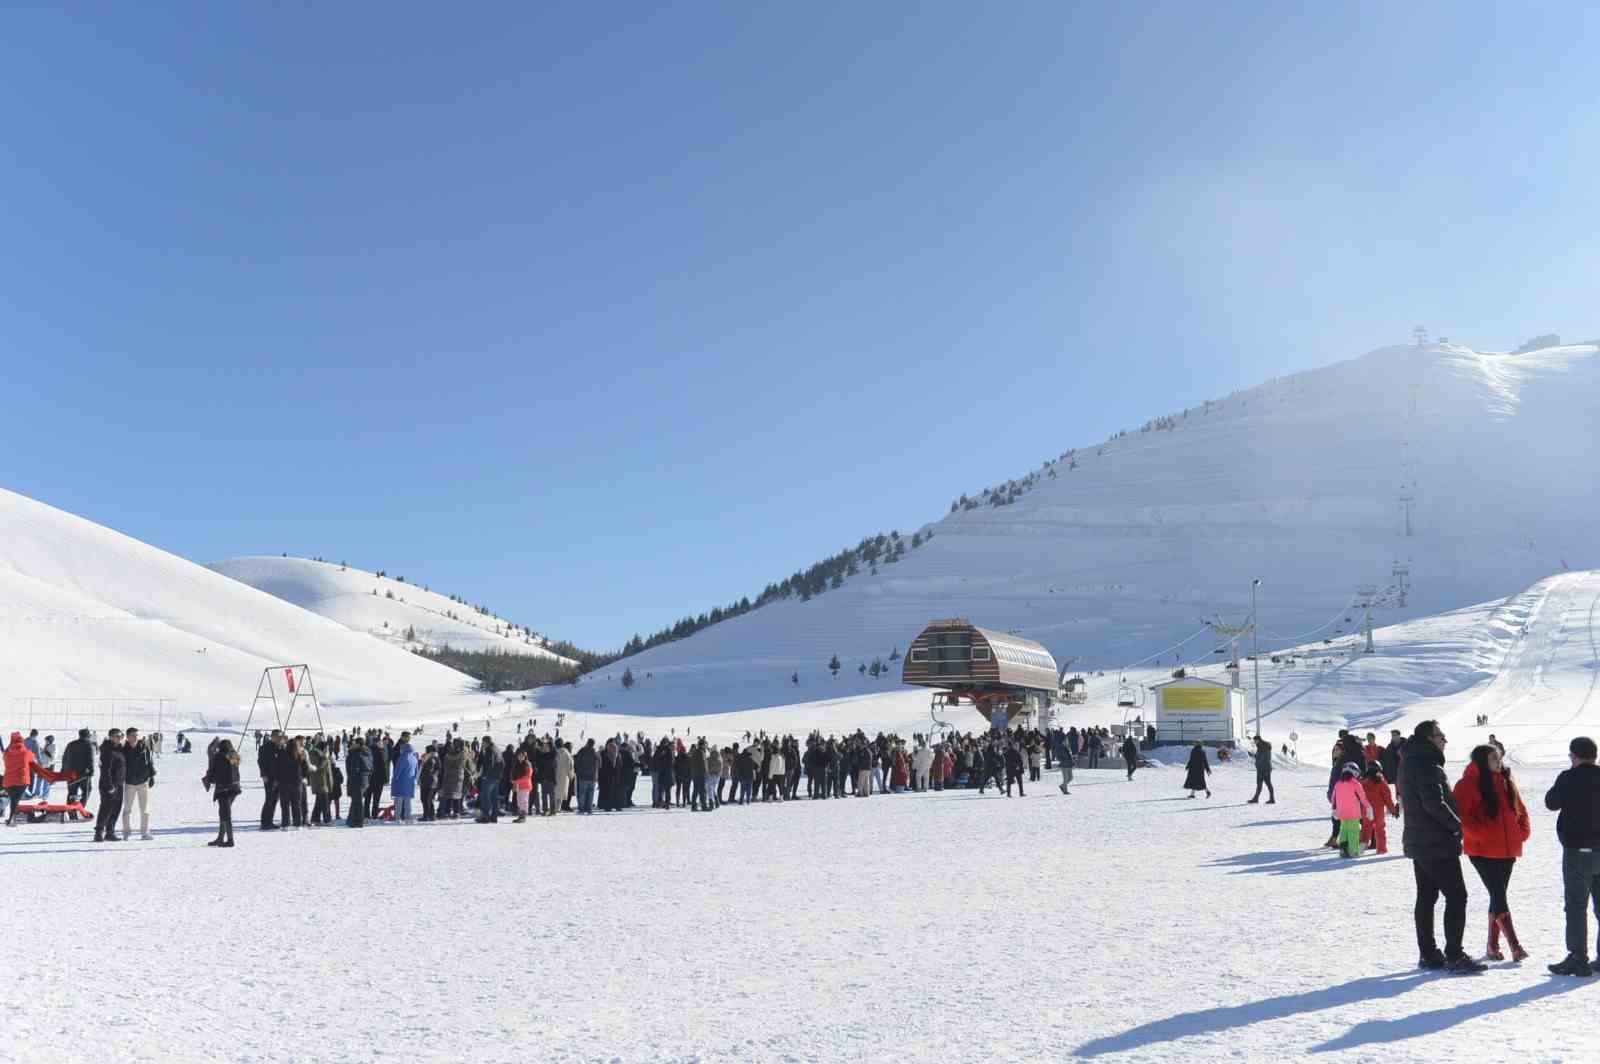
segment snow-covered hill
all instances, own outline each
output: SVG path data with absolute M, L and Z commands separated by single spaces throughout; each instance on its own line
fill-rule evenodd
M 1389 348 L 1183 410 L 1150 405 L 1163 426 L 1070 451 L 1013 503 L 952 512 L 930 526 L 932 541 L 874 574 L 864 572 L 810 601 L 784 600 L 631 658 L 586 678 L 587 698 L 632 713 L 694 713 L 851 696 L 893 688 L 899 664 L 875 681 L 859 668 L 904 647 L 930 618 L 960 615 L 992 628 L 1015 629 L 1048 645 L 1060 661 L 1114 671 L 1169 647 L 1164 661 L 1212 660 L 1212 641 L 1199 622 L 1218 613 L 1237 623 L 1250 611 L 1252 579 L 1261 578 L 1260 621 L 1264 650 L 1350 631 L 1358 618 L 1349 608 L 1358 586 L 1398 584 L 1397 566 L 1408 567 L 1406 601 L 1377 615 L 1381 624 L 1435 615 L 1512 595 L 1554 572 L 1600 566 L 1600 480 L 1591 469 L 1600 441 L 1600 352 L 1591 344 L 1512 354 L 1484 353 L 1453 345 Z M 951 428 L 930 434 L 929 456 L 953 440 Z M 617 683 L 625 664 L 640 682 L 626 693 Z M 837 679 L 824 667 L 834 653 L 845 665 Z M 1071 437 L 1070 407 L 1063 409 L 1063 437 Z
M 543 636 L 415 584 L 334 563 L 295 557 L 245 556 L 212 563 L 210 569 L 353 629 L 401 646 L 436 648 L 444 646 L 471 651 L 499 651 L 548 658 L 566 664 L 576 664 L 546 647 Z
M 404 708 L 442 700 L 477 701 L 469 678 L 117 532 L 11 492 L 0 490 L 0 707 L 18 727 L 19 699 L 34 699 L 37 715 L 55 699 L 173 699 L 179 719 L 247 711 L 264 666 L 308 662 L 322 701 L 333 710 L 410 712 Z M 82 702 L 71 712 L 68 724 L 92 723 L 94 703 Z

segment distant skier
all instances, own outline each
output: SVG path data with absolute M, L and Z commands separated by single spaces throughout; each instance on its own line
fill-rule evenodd
M 1212 771 L 1201 741 L 1196 741 L 1193 746 L 1186 765 L 1186 777 L 1183 787 L 1190 792 L 1188 797 L 1193 800 L 1196 791 L 1204 790 L 1208 799 L 1212 796 L 1208 784 L 1207 778 Z

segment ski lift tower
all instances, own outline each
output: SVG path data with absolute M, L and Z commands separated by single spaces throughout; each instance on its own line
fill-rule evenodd
M 1230 653 L 1230 660 L 1228 668 L 1233 686 L 1239 687 L 1238 656 L 1239 637 L 1255 632 L 1254 616 L 1246 623 L 1239 625 L 1229 625 L 1224 622 L 1219 614 L 1214 621 L 1202 619 L 1202 623 L 1216 635 L 1227 640 Z
M 1378 587 L 1371 585 L 1363 585 L 1357 589 L 1358 605 L 1363 610 L 1363 617 L 1361 630 L 1365 638 L 1365 644 L 1363 653 L 1370 654 L 1375 653 L 1373 638 L 1372 610 L 1378 595 Z

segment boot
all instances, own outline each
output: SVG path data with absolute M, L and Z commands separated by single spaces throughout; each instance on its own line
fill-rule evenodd
M 1529 956 L 1526 950 L 1522 947 L 1514 929 L 1510 912 L 1506 911 L 1499 914 L 1497 920 L 1500 930 L 1504 933 L 1507 944 L 1511 947 L 1513 961 L 1520 962 Z
M 1501 914 L 1492 913 L 1489 920 L 1488 935 L 1485 957 L 1486 960 L 1500 961 L 1504 960 L 1504 955 L 1500 948 Z

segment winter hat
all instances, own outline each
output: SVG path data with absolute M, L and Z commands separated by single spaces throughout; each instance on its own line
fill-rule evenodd
M 1381 764 L 1377 761 L 1373 761 L 1368 764 L 1363 777 L 1369 779 L 1384 779 L 1384 775 Z
M 1358 778 L 1361 773 L 1360 769 L 1355 763 L 1348 762 L 1341 768 L 1341 775 L 1348 778 Z
M 85 728 L 81 728 L 78 733 L 79 739 L 89 739 L 91 734 L 89 729 Z

